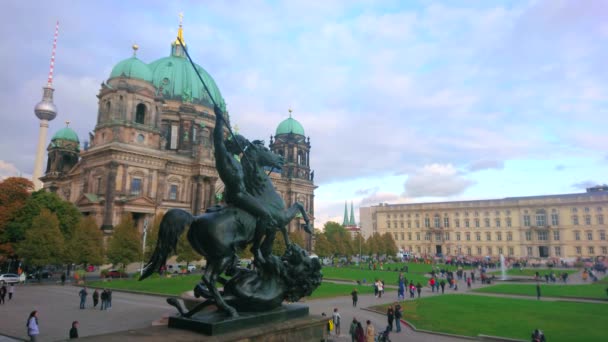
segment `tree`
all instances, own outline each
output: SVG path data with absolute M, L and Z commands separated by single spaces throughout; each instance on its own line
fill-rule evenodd
M 63 200 L 55 193 L 47 192 L 43 189 L 33 193 L 26 201 L 25 205 L 18 210 L 15 215 L 14 220 L 7 225 L 6 236 L 10 242 L 15 243 L 21 240 L 25 237 L 25 233 L 32 225 L 33 218 L 39 215 L 42 209 L 47 209 L 56 215 L 59 221 L 59 226 L 64 239 L 69 240 L 72 234 L 80 220 L 82 215 L 76 207 L 71 203 Z
M 187 238 L 187 234 L 184 233 L 179 239 L 176 250 L 177 260 L 179 262 L 185 261 L 188 266 L 192 260 L 199 260 L 203 257 L 195 251 L 190 244 Z
M 112 236 L 109 240 L 107 251 L 107 257 L 110 263 L 114 265 L 121 265 L 123 269 L 129 263 L 137 261 L 141 258 L 141 248 L 140 235 L 135 226 L 131 215 L 124 215 L 118 225 L 114 229 Z
M 94 218 L 89 216 L 81 220 L 73 234 L 71 239 L 67 242 L 67 246 L 65 256 L 65 261 L 69 263 L 82 264 L 85 266 L 89 264 L 96 265 L 101 265 L 104 260 L 103 235 Z
M 42 209 L 40 214 L 33 218 L 32 225 L 25 233 L 24 239 L 17 244 L 17 251 L 27 264 L 38 268 L 47 265 L 61 263 L 64 249 L 64 240 L 59 228 L 59 220 L 55 214 L 46 209 Z
M 333 252 L 332 247 L 329 242 L 326 235 L 322 232 L 315 230 L 315 237 L 314 252 L 320 257 L 329 257 L 333 255 Z
M 19 177 L 10 177 L 0 182 L 0 255 L 14 255 L 14 246 L 6 234 L 8 223 L 14 221 L 17 212 L 24 206 L 26 201 L 30 197 L 30 193 L 33 189 L 34 185 L 30 180 Z
M 384 253 L 388 256 L 393 256 L 393 257 L 397 254 L 398 250 L 395 242 L 391 233 L 384 233 L 382 236 Z

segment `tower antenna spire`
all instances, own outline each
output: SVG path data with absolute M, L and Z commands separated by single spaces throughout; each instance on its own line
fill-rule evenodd
M 52 87 L 54 71 L 55 58 L 57 42 L 59 30 L 59 20 L 58 22 L 57 20 L 55 29 L 53 45 L 51 58 L 50 63 L 49 73 L 48 77 L 47 84 L 48 87 Z

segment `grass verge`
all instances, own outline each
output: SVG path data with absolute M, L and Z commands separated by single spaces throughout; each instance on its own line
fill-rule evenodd
M 481 334 L 514 338 L 529 340 L 531 332 L 537 328 L 543 330 L 548 341 L 590 341 L 603 340 L 605 336 L 605 330 L 598 328 L 605 324 L 605 318 L 608 313 L 608 305 L 602 304 L 566 302 L 548 302 L 532 300 L 477 296 L 471 295 L 448 295 L 429 297 L 403 303 L 404 318 L 420 329 L 469 336 L 476 336 Z M 386 305 L 373 308 L 386 313 Z

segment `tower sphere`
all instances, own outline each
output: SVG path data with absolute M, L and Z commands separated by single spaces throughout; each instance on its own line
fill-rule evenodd
M 52 102 L 45 99 L 44 99 L 38 103 L 35 107 L 35 113 L 37 117 L 41 120 L 45 120 L 50 121 L 54 119 L 57 115 L 57 109 L 56 105 Z

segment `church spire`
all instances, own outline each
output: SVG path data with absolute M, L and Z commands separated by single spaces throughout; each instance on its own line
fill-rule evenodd
M 177 37 L 173 43 L 171 44 L 172 46 L 172 55 L 175 56 L 185 57 L 185 52 L 182 50 L 186 48 L 186 44 L 184 39 L 183 36 L 183 13 L 179 13 L 179 26 L 178 30 Z M 181 39 L 181 43 L 180 45 L 180 41 Z M 183 47 L 182 49 L 182 45 L 183 43 Z
M 344 211 L 343 226 L 347 226 L 349 224 L 348 215 L 347 203 L 345 200 L 345 207 Z
M 180 12 L 178 16 L 179 16 L 179 26 L 178 31 L 177 38 L 175 42 L 176 45 L 180 45 L 179 41 L 180 39 L 184 46 L 186 46 L 185 39 L 184 41 L 183 34 L 183 13 Z
M 354 215 L 354 210 L 353 203 L 351 200 L 351 206 L 350 223 L 348 223 L 352 226 L 355 226 L 356 225 Z

